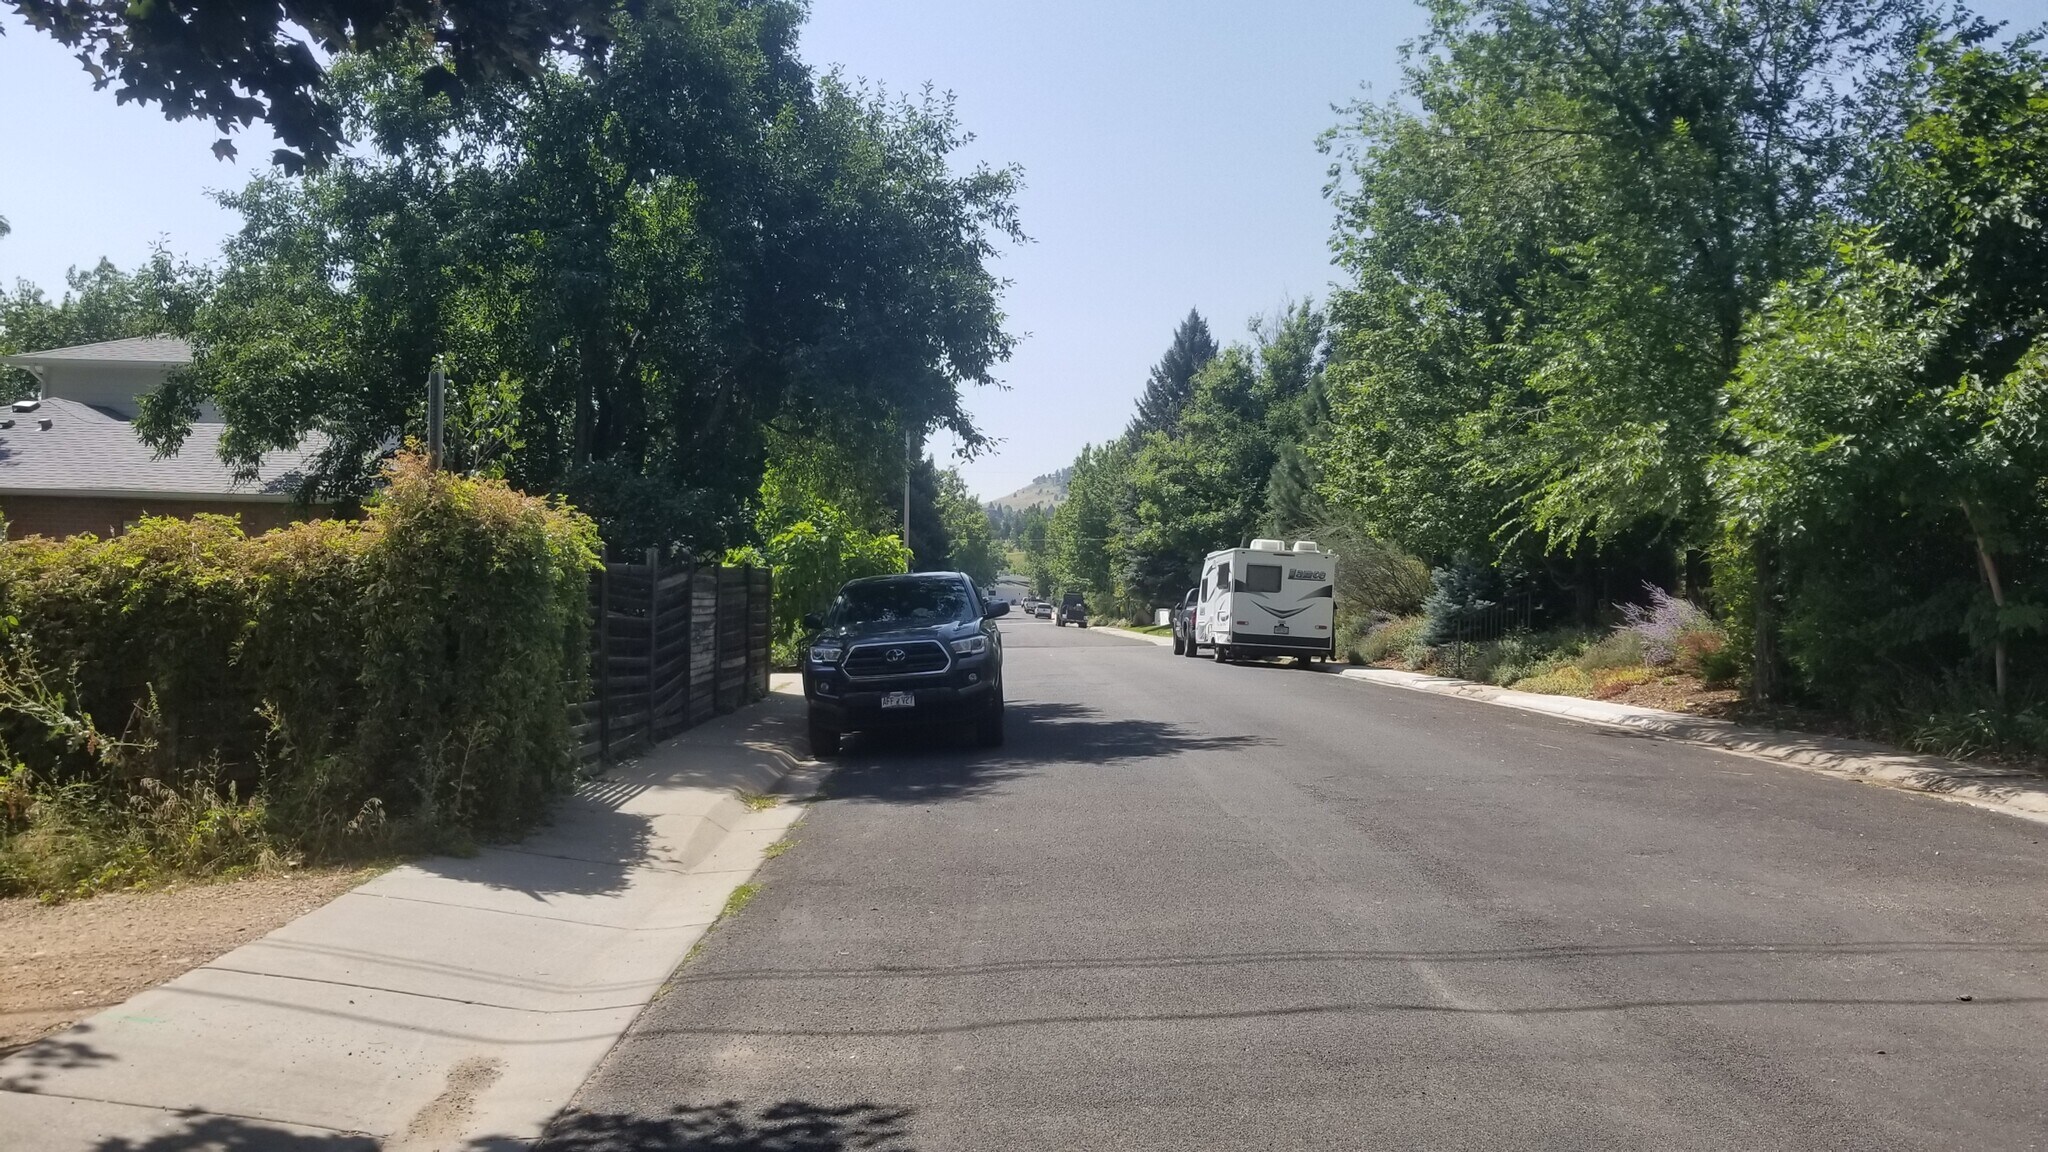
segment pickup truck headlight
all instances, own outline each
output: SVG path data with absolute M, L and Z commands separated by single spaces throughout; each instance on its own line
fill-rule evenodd
M 811 661 L 815 663 L 836 665 L 844 654 L 844 647 L 836 641 L 825 641 L 813 645 L 809 653 Z
M 985 636 L 978 635 L 953 641 L 951 645 L 952 652 L 958 655 L 971 655 L 983 653 L 987 650 L 987 640 Z

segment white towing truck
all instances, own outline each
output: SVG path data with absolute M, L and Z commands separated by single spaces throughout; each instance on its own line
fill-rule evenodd
M 1334 659 L 1336 648 L 1334 593 L 1337 556 L 1321 551 L 1316 542 L 1254 539 L 1249 547 L 1214 551 L 1204 560 L 1189 641 L 1183 653 L 1191 657 L 1207 646 L 1219 664 L 1247 658 L 1294 656 L 1305 664 L 1318 659 Z

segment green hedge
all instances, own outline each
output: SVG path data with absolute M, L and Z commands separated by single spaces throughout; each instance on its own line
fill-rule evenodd
M 119 538 L 25 539 L 0 546 L 0 620 L 8 647 L 0 727 L 18 781 L 25 773 L 50 788 L 100 787 L 111 795 L 167 784 L 259 799 L 271 823 L 293 847 L 318 853 L 371 826 L 402 820 L 417 828 L 495 837 L 524 828 L 573 773 L 566 708 L 581 697 L 587 665 L 587 581 L 597 558 L 591 521 L 566 506 L 517 494 L 502 483 L 433 472 L 416 456 L 402 456 L 387 468 L 387 484 L 364 520 L 308 522 L 249 538 L 232 518 L 145 519 Z

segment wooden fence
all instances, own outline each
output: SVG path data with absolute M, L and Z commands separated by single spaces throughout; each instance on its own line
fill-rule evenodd
M 592 698 L 574 709 L 571 719 L 580 761 L 607 760 L 764 697 L 769 689 L 772 584 L 767 569 L 665 562 L 651 549 L 640 564 L 608 560 L 592 580 Z

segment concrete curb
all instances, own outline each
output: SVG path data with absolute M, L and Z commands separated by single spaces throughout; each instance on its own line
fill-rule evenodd
M 265 936 L 0 1061 L 0 1151 L 119 1147 L 302 1147 L 312 1134 L 340 1148 L 513 1150 L 533 1143 L 612 1047 L 803 810 L 758 798 L 811 796 L 826 768 L 801 758 L 802 700 L 783 682 L 766 702 L 700 726 L 589 783 L 559 805 L 550 825 L 522 841 L 462 859 L 434 858 L 396 868 Z
M 1396 688 L 1457 697 L 1707 747 L 1829 775 L 1938 796 L 2048 824 L 2048 782 L 2022 770 L 1965 764 L 1936 757 L 1902 752 L 1864 741 L 1788 733 L 1633 705 L 1516 691 L 1452 678 L 1388 669 L 1344 668 L 1339 676 Z
M 1172 647 L 1171 637 L 1161 637 L 1120 627 L 1107 625 L 1091 625 L 1092 630 L 1147 642 L 1164 647 Z

